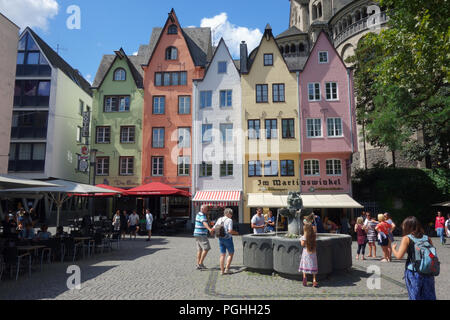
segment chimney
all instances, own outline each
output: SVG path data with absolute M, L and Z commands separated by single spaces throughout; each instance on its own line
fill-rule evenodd
M 240 45 L 240 70 L 242 74 L 248 73 L 248 52 L 247 45 L 245 41 L 242 41 Z

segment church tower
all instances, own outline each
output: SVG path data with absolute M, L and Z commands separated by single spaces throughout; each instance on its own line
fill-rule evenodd
M 294 27 L 298 28 L 302 32 L 308 32 L 310 19 L 309 14 L 309 0 L 290 0 L 291 5 L 290 14 L 290 19 L 289 28 Z

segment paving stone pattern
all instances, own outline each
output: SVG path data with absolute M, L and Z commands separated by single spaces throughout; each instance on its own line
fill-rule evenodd
M 195 271 L 196 252 L 194 239 L 188 235 L 176 237 L 155 237 L 149 244 L 144 238 L 122 241 L 120 250 L 100 254 L 75 262 L 81 269 L 81 290 L 69 290 L 66 283 L 69 276 L 66 272 L 69 262 L 46 265 L 43 272 L 33 271 L 31 279 L 26 274 L 21 276 L 17 282 L 6 277 L 0 283 L 0 300 L 22 299 L 90 300 L 157 300 L 165 299 L 190 300 L 228 299 L 233 300 L 300 300 L 355 299 L 370 300 L 389 299 L 408 299 L 403 279 L 404 261 L 395 260 L 388 264 L 375 260 L 355 261 L 351 270 L 332 275 L 320 282 L 320 289 L 304 288 L 299 281 L 285 279 L 277 275 L 263 275 L 246 271 L 242 264 L 242 243 L 240 237 L 234 237 L 236 254 L 232 270 L 235 274 L 222 276 L 218 267 L 219 252 L 217 240 L 211 239 L 212 249 L 204 264 L 211 269 L 204 271 Z M 444 247 L 440 245 L 438 239 L 434 239 L 441 262 L 441 275 L 436 279 L 437 299 L 450 299 L 450 244 Z M 372 265 L 381 267 L 381 290 L 368 290 L 367 285 L 368 278 L 372 275 L 367 272 L 367 268 Z M 379 246 L 377 254 L 382 254 Z M 354 253 L 357 245 L 353 243 Z

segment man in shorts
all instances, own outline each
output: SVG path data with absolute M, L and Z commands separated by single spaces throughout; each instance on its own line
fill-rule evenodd
M 134 236 L 134 240 L 136 240 L 136 235 L 137 229 L 139 222 L 140 219 L 136 212 L 136 210 L 133 210 L 133 212 L 128 219 L 128 225 L 130 233 L 130 241 L 133 235 Z
M 208 220 L 206 215 L 209 209 L 207 205 L 202 205 L 200 212 L 196 216 L 194 234 L 196 240 L 197 248 L 197 270 L 202 270 L 207 269 L 203 263 L 208 253 L 211 248 L 208 237 L 208 232 L 214 233 L 214 231 L 208 224 Z

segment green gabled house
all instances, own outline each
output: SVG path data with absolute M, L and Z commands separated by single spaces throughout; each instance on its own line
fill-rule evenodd
M 132 188 L 140 185 L 141 179 L 142 138 L 143 88 L 143 73 L 141 65 L 145 59 L 142 55 L 127 56 L 122 48 L 113 55 L 104 55 L 101 62 L 92 86 L 93 92 L 93 105 L 91 131 L 91 148 L 96 154 L 95 177 L 95 184 L 103 184 L 126 189 Z

